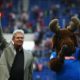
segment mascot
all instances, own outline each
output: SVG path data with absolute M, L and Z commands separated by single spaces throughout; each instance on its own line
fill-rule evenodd
M 52 53 L 54 54 L 51 55 L 52 57 L 49 62 L 49 67 L 52 71 L 56 72 L 56 76 L 57 80 L 80 80 L 79 73 L 80 75 L 80 63 L 77 57 L 75 55 L 77 51 L 78 56 L 80 53 L 79 49 L 78 51 L 76 50 L 77 44 L 76 35 L 75 37 L 74 31 L 80 26 L 80 22 L 78 18 L 74 16 L 73 16 L 70 21 L 69 26 L 68 24 L 67 28 L 62 28 L 61 30 L 58 22 L 58 19 L 54 19 L 49 23 L 49 27 L 51 31 L 55 33 L 55 34 L 52 39 L 53 49 L 56 51 Z M 73 77 L 76 76 L 75 78 Z

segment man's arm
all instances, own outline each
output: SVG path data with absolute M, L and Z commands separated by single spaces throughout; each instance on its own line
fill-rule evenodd
M 3 36 L 3 33 L 1 25 L 0 28 L 0 49 L 2 50 L 6 47 L 7 43 L 7 42 Z

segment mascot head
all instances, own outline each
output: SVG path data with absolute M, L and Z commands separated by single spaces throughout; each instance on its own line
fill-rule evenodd
M 54 19 L 49 23 L 49 27 L 51 31 L 55 33 L 55 34 L 52 39 L 53 45 L 53 47 L 56 51 L 58 55 L 60 51 L 63 46 L 66 45 L 67 49 L 67 53 L 66 51 L 65 55 L 72 55 L 72 54 L 75 50 L 76 45 L 77 47 L 77 42 L 76 38 L 74 34 L 74 32 L 77 28 L 79 25 L 79 19 L 78 18 L 74 16 L 74 17 L 71 18 L 71 22 L 70 20 L 69 26 L 67 26 L 67 28 L 60 29 L 59 22 L 58 24 L 58 19 Z

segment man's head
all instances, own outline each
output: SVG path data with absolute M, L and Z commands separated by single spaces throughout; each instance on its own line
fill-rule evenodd
M 24 31 L 20 29 L 18 29 L 13 32 L 12 40 L 14 44 L 15 47 L 22 47 L 24 39 Z

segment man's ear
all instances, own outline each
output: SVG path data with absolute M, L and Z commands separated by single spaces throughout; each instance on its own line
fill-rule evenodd
M 49 26 L 50 30 L 55 33 L 57 33 L 60 29 L 59 22 L 58 24 L 58 19 L 54 19 L 50 21 Z

